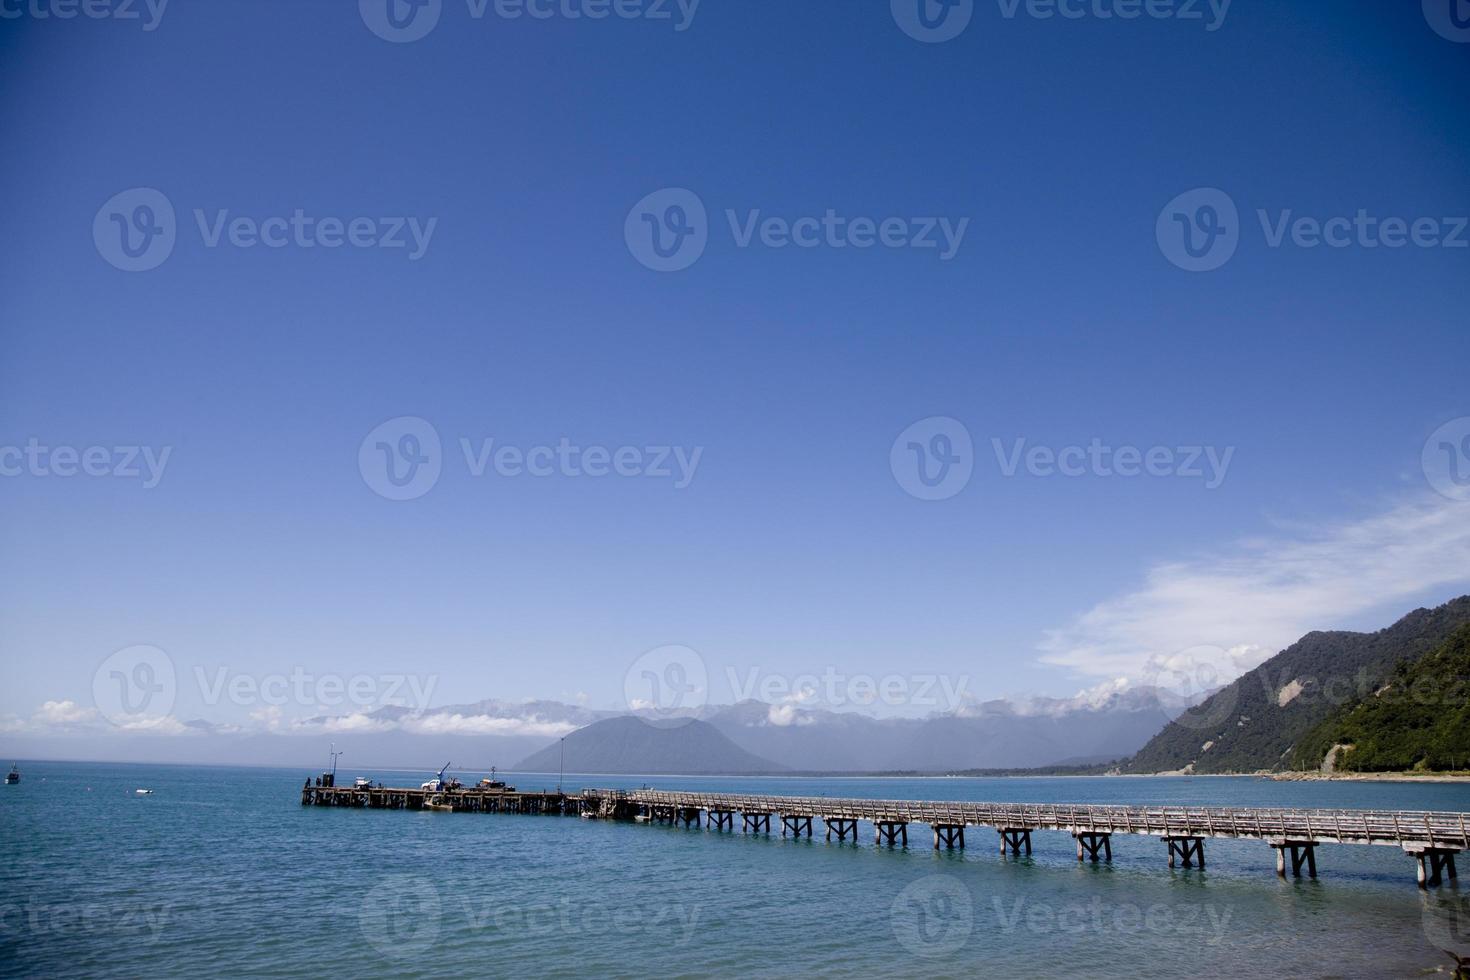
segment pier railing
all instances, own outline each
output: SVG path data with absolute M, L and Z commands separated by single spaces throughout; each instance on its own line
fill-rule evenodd
M 998 831 L 1001 853 L 1031 854 L 1033 831 L 1064 831 L 1075 839 L 1078 860 L 1111 860 L 1113 834 L 1158 836 L 1167 846 L 1170 867 L 1205 867 L 1204 842 L 1208 837 L 1265 840 L 1276 852 L 1277 873 L 1299 875 L 1304 867 L 1315 878 L 1318 844 L 1396 845 L 1416 860 L 1418 885 L 1428 887 L 1456 878 L 1455 854 L 1470 849 L 1470 814 L 1435 811 L 1006 803 L 805 797 L 650 790 L 587 789 L 574 796 L 557 791 L 521 792 L 505 787 L 443 789 L 321 786 L 308 780 L 301 790 L 302 805 L 490 813 L 552 814 L 699 826 L 704 816 L 711 831 L 733 830 L 737 812 L 746 833 L 771 833 L 773 818 L 779 818 L 781 834 L 811 837 L 815 820 L 825 823 L 827 840 L 856 840 L 859 820 L 873 824 L 878 845 L 908 846 L 910 824 L 930 824 L 936 848 L 964 848 L 966 827 L 989 827 Z
M 647 790 L 628 791 L 592 790 L 583 795 L 617 796 L 634 805 L 891 822 L 922 823 L 937 826 L 974 826 L 1095 833 L 1214 838 L 1285 839 L 1303 842 L 1436 847 L 1470 850 L 1470 824 L 1465 813 L 1422 811 L 1390 811 L 1339 809 L 1243 808 L 912 801 L 675 792 Z

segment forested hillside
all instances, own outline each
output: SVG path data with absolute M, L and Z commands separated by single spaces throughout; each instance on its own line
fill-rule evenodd
M 1127 772 L 1154 772 L 1186 769 L 1208 773 L 1241 772 L 1290 767 L 1296 746 L 1340 707 L 1370 696 L 1387 682 L 1401 662 L 1413 662 L 1446 642 L 1454 632 L 1470 622 L 1470 595 L 1431 610 L 1418 609 L 1386 629 L 1373 633 L 1313 632 L 1176 718 L 1121 767 Z
M 1457 630 L 1446 643 L 1417 660 L 1401 662 L 1386 683 L 1372 694 L 1337 710 L 1303 737 L 1292 758 L 1297 768 L 1317 769 L 1334 746 L 1343 746 L 1334 756 L 1334 769 L 1354 771 L 1450 770 L 1470 767 L 1470 625 Z

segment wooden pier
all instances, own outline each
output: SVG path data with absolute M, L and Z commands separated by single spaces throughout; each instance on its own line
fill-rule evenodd
M 503 813 L 557 815 L 579 815 L 585 798 L 546 791 L 525 792 L 512 790 L 465 787 L 448 790 L 430 790 L 410 788 L 327 786 L 309 785 L 302 787 L 301 805 L 414 810 L 432 809 L 431 804 L 446 805 L 454 812 Z
M 733 832 L 738 812 L 744 832 L 770 834 L 775 816 L 783 833 L 810 838 L 816 819 L 825 825 L 827 840 L 856 841 L 858 821 L 872 824 L 878 845 L 908 847 L 908 824 L 926 824 L 934 831 L 934 849 L 964 848 L 966 827 L 986 827 L 999 833 L 1001 854 L 1030 855 L 1033 832 L 1060 831 L 1076 839 L 1078 861 L 1112 860 L 1111 836 L 1120 834 L 1158 837 L 1165 844 L 1169 867 L 1205 869 L 1204 841 L 1211 839 L 1261 840 L 1277 851 L 1277 873 L 1316 876 L 1316 845 L 1325 843 L 1398 847 L 1416 862 L 1419 887 L 1436 886 L 1456 878 L 1455 855 L 1470 848 L 1470 814 L 1453 812 L 995 803 L 857 799 L 631 790 L 586 789 L 576 795 L 467 787 L 442 790 L 313 786 L 309 780 L 302 790 L 302 805 L 403 809 L 448 809 L 459 812 L 565 815 L 699 827 L 702 820 L 711 832 Z

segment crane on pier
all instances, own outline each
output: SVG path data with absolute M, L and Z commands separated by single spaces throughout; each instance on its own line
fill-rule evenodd
M 425 782 L 421 785 L 421 789 L 436 792 L 449 788 L 444 778 L 446 771 L 451 767 L 452 763 L 447 762 L 438 772 L 434 779 Z

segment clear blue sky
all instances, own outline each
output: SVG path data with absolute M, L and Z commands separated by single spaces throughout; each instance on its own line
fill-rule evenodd
M 1219 31 L 1177 20 L 1007 19 L 993 0 L 979 0 L 967 31 L 945 44 L 921 44 L 898 30 L 887 1 L 704 0 L 688 30 L 646 20 L 477 20 L 456 0 L 422 41 L 390 44 L 366 28 L 355 3 L 174 1 L 155 30 L 115 20 L 0 20 L 0 219 L 9 247 L 0 269 L 0 444 L 173 447 L 163 481 L 22 475 L 0 479 L 0 713 L 24 718 L 47 699 L 89 703 L 93 668 L 113 650 L 143 642 L 163 647 L 181 667 L 227 664 L 235 671 L 434 671 L 439 701 L 587 695 L 594 706 L 618 702 L 627 664 L 661 643 L 695 647 L 719 674 L 727 663 L 781 672 L 926 670 L 969 675 L 975 694 L 1074 693 L 1112 672 L 1046 661 L 1045 639 L 1101 604 L 1131 604 L 1157 569 L 1276 556 L 1325 537 L 1331 547 L 1401 507 L 1445 507 L 1421 473 L 1420 449 L 1438 425 L 1470 414 L 1470 249 L 1269 248 L 1254 211 L 1437 218 L 1470 215 L 1470 47 L 1438 36 L 1413 2 L 1235 2 Z M 686 490 L 657 479 L 472 478 L 459 455 L 458 438 L 537 444 L 703 446 L 697 476 Z M 1218 490 L 1191 479 L 1000 476 L 990 438 L 1038 443 L 1236 447 Z M 725 209 L 781 216 L 966 216 L 964 245 L 950 262 L 922 249 L 737 248 Z M 438 218 L 428 250 L 205 247 L 191 212 Z M 407 414 L 431 421 L 445 442 L 442 478 L 419 500 L 385 501 L 359 475 L 358 444 L 382 421 Z M 684 272 L 651 272 L 624 245 L 624 221 L 637 200 L 666 186 L 692 189 L 710 210 L 709 248 Z M 888 453 L 900 430 L 931 415 L 962 420 L 977 444 L 974 478 L 947 501 L 916 500 L 895 482 Z M 1170 198 L 1197 187 L 1222 188 L 1241 209 L 1239 250 L 1222 269 L 1190 274 L 1161 255 L 1154 224 Z M 120 272 L 93 246 L 93 217 L 115 193 L 156 187 L 177 209 L 178 244 L 156 270 Z M 1280 628 L 1384 625 L 1404 609 L 1466 591 L 1435 552 L 1377 597 L 1325 597 Z M 1197 643 L 1256 643 L 1245 607 L 1241 636 L 1203 628 Z

